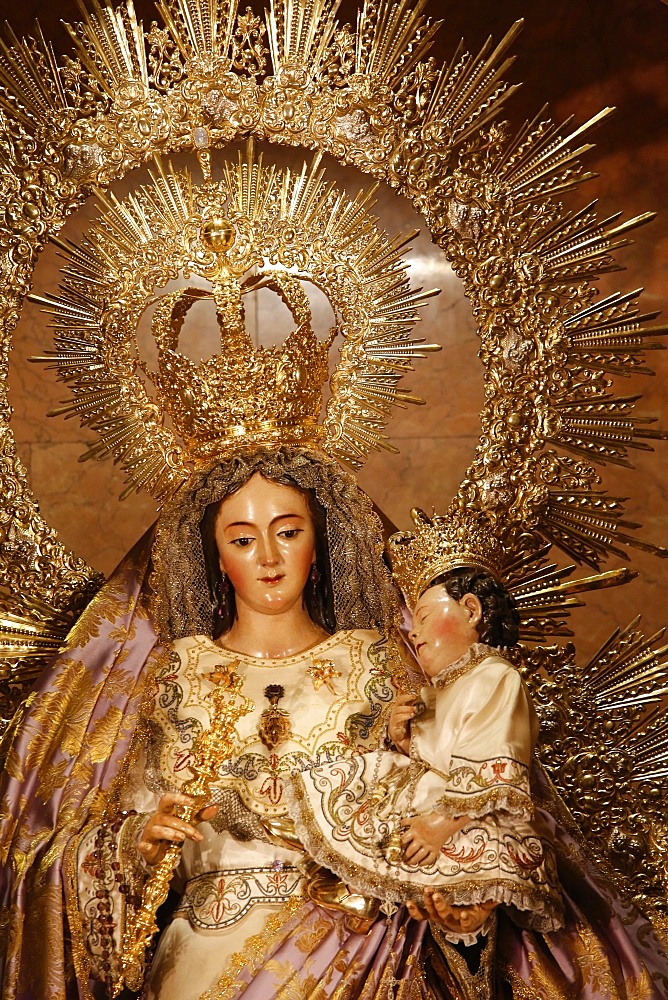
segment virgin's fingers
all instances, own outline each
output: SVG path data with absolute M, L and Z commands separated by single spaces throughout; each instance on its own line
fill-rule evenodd
M 196 821 L 206 821 L 214 816 L 218 812 L 219 806 L 215 805 L 211 805 L 205 807 L 199 811 L 196 817 Z
M 412 918 L 418 920 L 422 920 L 427 919 L 427 915 L 426 911 L 421 909 L 414 901 L 411 900 L 406 902 L 406 907 L 409 914 Z
M 144 832 L 143 839 L 147 839 L 149 835 L 158 839 L 167 839 L 161 831 L 167 830 L 183 835 L 174 839 L 183 839 L 187 838 L 198 841 L 203 839 L 202 834 L 191 825 L 170 814 L 160 816 L 156 822 L 145 828 Z
M 441 915 L 437 910 L 432 896 L 425 891 L 424 903 L 424 907 L 427 915 L 427 919 L 437 921 L 441 919 Z
M 169 792 L 164 794 L 159 801 L 158 810 L 162 812 L 168 812 L 172 810 L 175 805 L 190 805 L 195 801 L 192 797 L 176 792 Z
M 146 831 L 145 838 L 149 835 L 144 841 L 155 847 L 158 842 L 163 841 L 184 841 L 186 838 L 186 832 L 166 825 L 155 824 L 150 831 Z
M 413 704 L 420 698 L 419 694 L 412 692 L 404 692 L 406 693 L 399 694 L 394 701 L 394 707 L 397 708 L 409 704 Z
M 415 708 L 412 706 L 398 708 L 395 712 L 392 713 L 392 721 L 404 721 L 412 719 L 415 714 Z

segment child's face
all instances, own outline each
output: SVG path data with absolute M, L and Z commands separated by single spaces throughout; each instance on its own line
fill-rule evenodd
M 478 640 L 478 626 L 481 616 L 480 602 L 474 595 L 468 594 L 458 601 L 451 597 L 443 585 L 437 585 L 426 590 L 419 599 L 414 609 L 412 625 L 409 636 L 421 668 L 428 679 L 433 678 L 451 663 L 466 653 L 470 646 Z

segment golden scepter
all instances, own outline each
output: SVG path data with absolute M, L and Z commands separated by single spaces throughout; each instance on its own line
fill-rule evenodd
M 190 766 L 194 776 L 182 786 L 181 791 L 195 800 L 189 805 L 180 807 L 179 815 L 190 824 L 197 814 L 209 801 L 211 787 L 218 776 L 220 765 L 234 753 L 237 720 L 255 709 L 253 702 L 241 694 L 241 679 L 234 669 L 238 664 L 234 663 L 217 669 L 210 677 L 216 683 L 209 695 L 212 705 L 210 728 L 200 733 L 193 742 L 193 760 Z M 180 858 L 181 844 L 173 843 L 169 847 L 161 861 L 154 866 L 143 888 L 141 905 L 124 933 L 121 956 L 121 974 L 114 988 L 113 997 L 117 997 L 125 984 L 132 990 L 139 990 L 143 984 L 145 952 L 158 928 L 156 918 L 157 911 L 167 897 L 171 880 Z

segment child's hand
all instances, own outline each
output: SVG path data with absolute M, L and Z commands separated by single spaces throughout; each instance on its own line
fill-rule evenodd
M 416 704 L 420 699 L 418 694 L 412 693 L 405 693 L 398 696 L 393 703 L 388 725 L 388 734 L 393 743 L 404 753 L 408 754 L 410 747 L 410 723 L 416 714 Z
M 405 861 L 416 866 L 426 866 L 434 863 L 442 847 L 451 836 L 464 826 L 469 817 L 462 817 L 454 820 L 434 811 L 410 818 L 402 818 L 402 826 L 405 830 L 401 837 L 401 841 L 404 848 L 403 852 Z

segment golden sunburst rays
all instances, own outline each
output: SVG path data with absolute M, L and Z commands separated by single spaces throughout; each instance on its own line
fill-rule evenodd
M 426 127 L 432 122 L 441 122 L 447 127 L 448 143 L 454 144 L 463 143 L 473 135 L 478 133 L 498 114 L 509 97 L 517 90 L 519 85 L 508 84 L 503 77 L 514 61 L 514 57 L 506 57 L 507 52 L 522 28 L 524 22 L 520 20 L 513 24 L 501 41 L 495 47 L 489 38 L 476 56 L 464 51 L 461 42 L 450 63 L 442 68 L 431 84 L 431 90 L 424 111 L 424 120 Z
M 21 614 L 11 609 L 0 598 L 0 660 L 7 659 L 14 661 L 36 657 L 47 658 L 59 650 L 74 622 L 76 615 L 62 612 L 36 599 L 27 600 Z
M 638 629 L 640 621 L 639 615 L 625 628 L 617 629 L 581 670 L 582 685 L 581 692 L 584 697 L 594 703 L 598 711 L 603 713 L 646 705 L 658 705 L 664 696 L 668 695 L 668 665 L 664 659 L 668 650 L 668 645 L 655 648 L 664 636 L 665 628 L 647 639 Z
M 557 444 L 571 452 L 585 457 L 597 463 L 611 463 L 631 468 L 632 464 L 628 458 L 628 449 L 651 451 L 651 447 L 643 438 L 654 439 L 665 439 L 667 433 L 645 427 L 654 419 L 630 416 L 641 395 L 613 398 L 607 394 L 593 399 L 566 400 L 556 403 L 551 409 L 549 421 L 550 426 L 546 429 L 545 440 Z
M 341 0 L 271 0 L 266 16 L 268 41 L 274 72 L 278 73 L 282 67 L 301 67 L 317 73 L 337 28 L 336 13 Z
M 655 338 L 666 334 L 666 328 L 647 325 L 657 314 L 639 314 L 637 302 L 639 290 L 595 300 L 590 283 L 600 275 L 617 268 L 611 253 L 627 243 L 626 233 L 649 220 L 649 213 L 619 224 L 616 217 L 598 223 L 591 204 L 577 213 L 565 213 L 551 225 L 549 221 L 527 241 L 528 256 L 518 267 L 536 268 L 541 287 L 569 299 L 569 290 L 579 286 L 581 292 L 563 310 L 555 332 L 559 342 L 559 352 L 545 352 L 539 341 L 537 363 L 556 386 L 539 415 L 540 428 L 535 440 L 539 449 L 549 444 L 596 465 L 614 464 L 632 469 L 630 451 L 652 451 L 651 442 L 667 438 L 666 432 L 649 426 L 655 419 L 633 415 L 640 395 L 615 396 L 611 391 L 611 375 L 652 374 L 651 369 L 643 364 L 645 351 L 661 349 Z M 633 546 L 663 556 L 668 555 L 664 548 L 646 543 L 627 532 L 640 526 L 622 518 L 624 501 L 590 489 L 567 490 L 551 488 L 540 515 L 541 533 L 570 556 L 596 568 L 610 552 L 627 559 L 624 546 Z
M 162 415 L 141 375 L 136 330 L 141 315 L 168 275 L 195 273 L 208 280 L 220 280 L 220 268 L 239 279 L 256 265 L 266 274 L 286 266 L 301 280 L 312 282 L 329 297 L 343 342 L 324 421 L 325 447 L 342 460 L 358 466 L 371 448 L 389 447 L 383 432 L 393 407 L 423 401 L 398 385 L 415 361 L 439 346 L 425 344 L 411 333 L 421 307 L 437 290 L 411 289 L 403 256 L 414 233 L 391 238 L 380 230 L 372 213 L 374 190 L 349 198 L 326 179 L 319 154 L 299 171 L 267 164 L 250 141 L 237 160 L 223 163 L 222 181 L 196 185 L 188 171 L 179 172 L 157 160 L 149 182 L 121 201 L 99 191 L 102 212 L 80 246 L 58 240 L 65 266 L 58 296 L 32 296 L 54 318 L 54 350 L 34 359 L 55 368 L 72 397 L 51 413 L 76 418 L 99 437 L 81 458 L 100 458 L 110 453 L 125 471 L 129 482 L 124 494 L 144 487 L 161 502 L 180 484 L 188 468 L 188 449 L 163 424 Z M 207 220 L 225 213 L 237 237 L 223 260 L 205 249 L 200 237 Z M 224 398 L 210 418 L 224 424 Z M 229 385 L 229 397 L 246 389 Z M 290 402 L 275 400 L 278 411 Z
M 73 40 L 78 58 L 92 80 L 113 100 L 119 88 L 131 81 L 138 82 L 148 89 L 149 79 L 145 39 L 142 24 L 137 19 L 133 0 L 128 0 L 121 6 L 115 8 L 109 4 L 101 4 L 99 0 L 76 0 L 83 20 L 73 25 L 66 25 Z
M 407 78 L 424 58 L 432 44 L 434 36 L 443 21 L 435 21 L 423 15 L 427 0 L 366 0 L 358 16 L 355 61 L 356 72 L 366 75 L 393 88 L 399 81 Z
M 593 205 L 568 213 L 556 199 L 592 175 L 579 165 L 590 146 L 589 133 L 609 115 L 609 108 L 579 127 L 542 121 L 542 111 L 510 140 L 491 123 L 515 88 L 504 80 L 512 60 L 508 50 L 522 25 L 518 21 L 498 44 L 487 42 L 475 56 L 460 48 L 442 68 L 428 54 L 439 23 L 427 17 L 425 0 L 365 0 L 354 30 L 339 26 L 337 0 L 271 0 L 264 25 L 252 11 L 241 14 L 236 0 L 158 0 L 164 26 L 144 32 L 131 3 L 80 0 L 81 23 L 71 28 L 78 58 L 58 66 L 44 38 L 22 43 L 10 35 L 0 56 L 0 74 L 7 87 L 2 110 L 16 120 L 15 129 L 46 130 L 65 184 L 41 195 L 55 232 L 74 203 L 72 195 L 109 182 L 161 150 L 199 150 L 204 166 L 214 146 L 248 136 L 319 149 L 385 180 L 414 201 L 464 283 L 480 327 L 488 390 L 481 449 L 461 492 L 478 501 L 523 512 L 513 537 L 526 539 L 521 524 L 536 524 L 534 545 L 545 536 L 590 565 L 631 543 L 616 498 L 609 503 L 595 493 L 597 463 L 630 464 L 629 456 L 663 435 L 635 413 L 636 396 L 614 392 L 610 377 L 648 371 L 643 359 L 647 317 L 638 316 L 632 296 L 619 295 L 594 306 L 592 281 L 616 267 L 612 254 L 627 243 L 630 230 L 650 218 L 597 220 Z M 399 383 L 420 351 L 410 332 L 418 306 L 390 244 L 378 243 L 365 202 L 337 201 L 312 171 L 276 185 L 265 172 L 246 165 L 246 189 L 224 178 L 236 206 L 265 203 L 276 215 L 299 208 L 302 227 L 324 223 L 320 203 L 332 209 L 322 239 L 345 239 L 348 269 L 374 275 L 360 313 L 357 290 L 339 316 L 344 339 L 341 361 L 355 403 L 342 418 L 334 401 L 326 415 L 327 435 L 355 463 L 372 447 L 386 447 L 383 429 L 391 406 L 416 400 Z M 137 441 L 146 414 L 159 423 L 147 400 L 124 410 L 105 374 L 95 386 L 89 356 L 97 319 L 89 312 L 107 272 L 122 256 L 150 245 L 154 216 L 162 230 L 194 212 L 188 189 L 158 168 L 138 211 L 129 197 L 120 208 L 110 197 L 89 267 L 87 245 L 66 254 L 67 314 L 57 334 L 68 349 L 58 371 L 67 379 L 86 361 L 90 377 L 81 379 L 71 412 L 86 415 L 114 446 L 114 453 L 141 480 L 145 472 Z M 561 450 L 534 491 L 495 491 L 487 486 L 511 469 L 514 484 L 527 482 L 551 447 Z M 122 358 L 135 400 L 140 386 L 129 351 Z M 363 347 L 357 346 L 353 312 L 368 317 Z M 359 247 L 344 234 L 360 212 Z M 42 211 L 42 202 L 20 207 L 29 217 Z M 18 161 L 11 163 L 19 185 L 24 183 Z M 174 236 L 166 254 L 177 253 L 179 237 Z M 270 53 L 276 77 L 265 77 Z M 494 463 L 503 451 L 505 470 Z M 88 454 L 106 451 L 100 442 Z M 137 303 L 147 290 L 136 288 Z
M 474 264 L 471 287 L 482 280 L 486 287 L 479 299 L 489 318 L 481 327 L 483 360 L 494 378 L 522 378 L 536 390 L 532 400 L 527 393 L 509 417 L 519 429 L 512 444 L 503 427 L 513 391 L 507 380 L 506 403 L 489 394 L 482 426 L 495 426 L 505 437 L 506 466 L 522 469 L 530 481 L 541 465 L 547 471 L 543 495 L 524 503 L 521 492 L 515 493 L 519 535 L 530 508 L 538 533 L 573 558 L 597 568 L 610 552 L 626 558 L 625 546 L 633 546 L 665 556 L 667 550 L 640 541 L 631 533 L 639 526 L 623 519 L 624 500 L 597 492 L 596 466 L 612 464 L 632 468 L 631 452 L 651 451 L 652 442 L 666 438 L 666 433 L 651 426 L 653 418 L 635 415 L 638 394 L 615 394 L 611 376 L 652 373 L 644 363 L 644 352 L 661 348 L 656 341 L 667 329 L 648 325 L 655 314 L 639 315 L 636 292 L 611 295 L 597 303 L 593 284 L 600 275 L 619 269 L 612 254 L 628 243 L 628 233 L 652 219 L 650 212 L 620 223 L 618 215 L 599 221 L 593 203 L 569 213 L 554 198 L 586 178 L 578 164 L 578 156 L 589 149 L 582 137 L 607 114 L 607 110 L 564 138 L 569 122 L 558 129 L 549 123 L 530 122 L 495 160 L 494 174 L 503 180 L 508 215 L 507 244 L 479 266 Z M 476 224 L 484 234 L 484 212 L 475 220 L 463 218 L 464 230 L 473 235 Z M 502 331 L 496 342 L 486 334 L 487 326 Z M 501 511 L 509 507 L 507 494 L 498 493 Z M 510 325 L 504 320 L 503 310 L 515 315 Z M 518 242 L 515 226 L 526 234 Z M 558 452 L 574 455 L 577 465 Z
M 653 835 L 660 829 L 665 837 L 665 799 L 668 786 L 668 720 L 664 709 L 668 686 L 664 629 L 647 639 L 639 629 L 639 617 L 624 628 L 618 628 L 583 667 L 576 665 L 573 646 L 523 649 L 516 660 L 531 689 L 541 724 L 538 753 L 544 767 L 585 836 L 589 850 L 604 863 L 608 872 L 651 918 L 665 905 L 665 851 L 656 849 Z M 637 872 L 642 870 L 642 879 L 638 883 Z M 627 853 L 633 847 L 632 863 Z
M 584 606 L 578 595 L 593 591 L 624 585 L 639 575 L 626 566 L 585 577 L 569 579 L 576 568 L 574 564 L 563 567 L 547 560 L 550 548 L 549 544 L 532 556 L 521 555 L 506 567 L 504 573 L 504 582 L 516 605 L 520 618 L 520 642 L 544 642 L 551 637 L 568 637 L 574 634 L 565 622 L 572 610 Z
M 526 122 L 511 141 L 501 149 L 494 163 L 494 172 L 513 195 L 513 199 L 519 204 L 537 198 L 553 198 L 596 176 L 582 167 L 581 158 L 593 148 L 593 143 L 580 141 L 608 117 L 615 110 L 607 107 L 572 131 L 568 131 L 573 121 L 571 116 L 560 125 L 543 119 L 546 110 L 545 106 L 534 119 Z M 558 214 L 560 218 L 566 214 L 560 205 Z
M 51 43 L 46 41 L 38 24 L 35 24 L 35 38 L 19 40 L 9 26 L 4 24 L 4 38 L 0 38 L 0 107 L 9 119 L 19 122 L 28 134 L 37 134 L 47 129 L 64 128 L 68 117 L 74 117 L 76 102 L 63 81 Z
M 146 186 L 122 201 L 98 191 L 103 214 L 90 228 L 81 246 L 62 241 L 57 242 L 66 263 L 58 296 L 33 296 L 33 300 L 54 318 L 54 350 L 32 359 L 58 371 L 58 379 L 68 386 L 72 398 L 50 412 L 50 416 L 76 417 L 100 438 L 81 457 L 80 461 L 111 455 L 125 471 L 129 482 L 121 497 L 143 488 L 161 500 L 178 486 L 185 474 L 174 453 L 172 436 L 162 428 L 162 420 L 137 370 L 137 351 L 134 327 L 146 303 L 141 284 L 134 286 L 135 272 L 123 270 L 159 249 L 164 254 L 167 240 L 175 241 L 175 234 L 186 225 L 194 210 L 191 175 L 176 176 L 157 163 L 152 187 Z M 129 328 L 126 335 L 125 320 L 104 308 L 110 298 L 120 310 L 125 303 Z
M 25 697 L 31 685 L 39 676 L 47 665 L 61 649 L 81 609 L 65 610 L 58 609 L 35 596 L 21 595 L 20 598 L 0 596 L 0 728 L 9 721 L 13 708 L 21 696 Z
M 231 60 L 231 45 L 238 6 L 238 0 L 157 0 L 156 6 L 172 39 L 186 63 L 197 62 L 212 69 L 228 68 Z
M 638 298 L 643 289 L 636 289 L 624 294 L 615 293 L 579 310 L 563 321 L 568 340 L 569 363 L 575 368 L 594 370 L 624 377 L 636 374 L 654 374 L 652 370 L 643 364 L 645 351 L 664 350 L 664 345 L 654 342 L 647 342 L 646 337 L 665 336 L 668 332 L 668 326 L 642 326 L 658 317 L 658 312 L 639 313 Z
M 627 550 L 622 546 L 631 546 L 664 558 L 668 556 L 668 549 L 642 540 L 627 532 L 640 528 L 640 524 L 623 518 L 624 505 L 627 498 L 611 497 L 598 491 L 562 492 L 550 491 L 548 500 L 541 514 L 540 533 L 564 552 L 579 562 L 597 568 L 612 553 L 625 560 L 629 558 Z
M 655 218 L 654 213 L 647 213 L 615 225 L 618 215 L 599 222 L 594 211 L 595 202 L 578 212 L 566 213 L 545 233 L 537 234 L 527 241 L 527 252 L 535 254 L 540 260 L 543 270 L 542 279 L 556 291 L 575 282 L 590 281 L 603 274 L 622 269 L 614 262 L 613 253 L 629 244 L 626 234 Z

